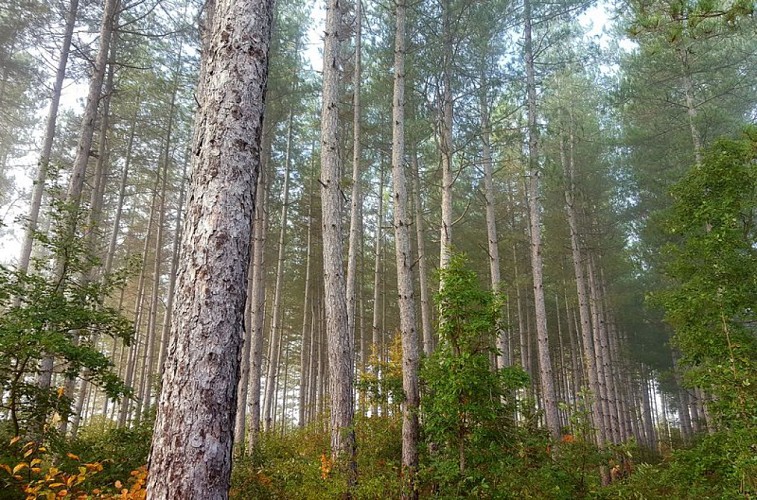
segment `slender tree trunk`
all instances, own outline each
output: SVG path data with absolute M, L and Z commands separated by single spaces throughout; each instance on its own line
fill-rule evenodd
M 196 115 L 192 180 L 189 191 L 189 204 L 182 237 L 181 264 L 177 278 L 176 307 L 148 467 L 147 496 L 154 499 L 181 498 L 226 499 L 230 484 L 231 458 L 246 292 L 246 280 L 250 255 L 250 241 L 256 182 L 260 168 L 260 144 L 268 63 L 268 51 L 273 13 L 273 0 L 219 0 L 214 8 L 201 77 L 200 106 Z
M 676 51 L 678 55 L 682 66 L 682 82 L 685 99 L 685 103 L 696 164 L 701 166 L 702 160 L 702 139 L 696 124 L 698 114 L 696 106 L 694 102 L 694 87 L 688 60 L 688 53 L 686 49 L 677 46 Z
M 381 254 L 383 246 L 383 215 L 384 209 L 383 205 L 384 191 L 384 171 L 382 162 L 379 176 L 377 217 L 375 241 L 375 252 L 373 298 L 372 342 L 372 350 L 376 357 L 377 361 L 381 361 L 381 342 L 380 293 L 380 287 L 382 274 L 382 263 Z
M 485 195 L 486 205 L 487 246 L 492 291 L 496 293 L 502 292 L 501 287 L 501 278 L 499 256 L 499 243 L 496 223 L 495 204 L 495 193 L 493 179 L 493 172 L 490 139 L 491 134 L 489 116 L 489 110 L 486 93 L 487 87 L 486 79 L 482 75 L 482 90 L 479 99 L 480 103 L 482 152 L 482 161 L 484 172 Z M 498 353 L 496 359 L 496 368 L 502 368 L 510 364 L 510 356 L 508 351 L 507 332 L 499 321 L 496 342 Z
M 159 374 L 163 374 L 169 340 L 173 309 L 177 274 L 179 262 L 179 255 L 182 225 L 182 215 L 184 208 L 187 163 L 189 162 L 188 154 L 184 161 L 181 174 L 179 199 L 177 204 L 176 219 L 174 230 L 172 252 L 171 269 L 169 275 L 169 286 L 167 294 L 167 299 L 163 324 L 160 341 L 160 349 L 158 363 Z
M 405 398 L 403 402 L 402 453 L 403 498 L 418 498 L 418 491 L 415 478 L 418 462 L 419 423 L 418 418 L 419 396 L 419 353 L 415 314 L 415 302 L 412 271 L 413 261 L 411 251 L 410 228 L 411 220 L 408 211 L 408 195 L 406 186 L 405 163 L 404 114 L 405 102 L 406 8 L 405 0 L 398 0 L 395 4 L 395 15 L 396 19 L 394 72 L 392 160 L 394 225 L 397 274 L 397 282 L 402 348 L 402 371 L 403 389 Z
M 413 199 L 418 257 L 418 276 L 420 296 L 420 307 L 423 338 L 423 351 L 426 356 L 430 356 L 433 350 L 434 342 L 433 332 L 431 324 L 431 304 L 428 287 L 428 276 L 423 215 L 423 208 L 420 193 L 420 181 L 419 166 L 417 156 L 417 152 L 413 150 L 411 158 L 413 170 L 412 174 L 413 182 Z
M 273 316 L 269 337 L 272 348 L 272 355 L 269 360 L 266 378 L 263 414 L 265 418 L 264 430 L 269 431 L 269 423 L 274 417 L 274 410 L 276 399 L 274 394 L 276 385 L 279 365 L 279 350 L 283 327 L 282 315 L 281 292 L 283 284 L 284 265 L 286 238 L 286 230 L 288 222 L 289 184 L 291 161 L 291 152 L 293 116 L 293 110 L 290 109 L 289 114 L 283 190 L 278 247 L 278 254 L 273 306 Z
M 100 32 L 100 44 L 94 64 L 93 72 L 90 77 L 87 98 L 82 117 L 82 122 L 78 144 L 71 174 L 65 199 L 69 213 L 63 218 L 61 232 L 64 236 L 64 240 L 70 240 L 75 237 L 78 215 L 87 166 L 91 150 L 92 142 L 100 97 L 106 69 L 116 12 L 120 0 L 106 0 L 104 7 Z M 41 363 L 38 384 L 41 389 L 49 389 L 52 383 L 53 367 L 53 356 L 45 355 Z M 61 280 L 66 269 L 65 257 L 57 257 L 54 269 L 54 273 L 57 282 Z
M 347 307 L 343 255 L 342 201 L 338 130 L 339 80 L 339 28 L 341 24 L 341 0 L 329 0 L 327 8 L 323 63 L 323 90 L 321 132 L 321 180 L 322 220 L 326 326 L 329 361 L 331 409 L 330 420 L 332 457 L 348 461 L 350 485 L 356 480 L 355 457 L 355 436 L 352 426 L 354 411 L 353 389 L 354 367 L 354 345 L 348 330 Z
M 55 135 L 58 112 L 73 33 L 77 16 L 79 0 L 71 0 L 66 15 L 63 41 L 61 46 L 51 100 L 50 107 L 48 111 L 41 155 L 33 188 L 29 214 L 21 252 L 17 269 L 24 272 L 28 271 L 34 236 L 38 223 L 41 205 L 53 143 Z
M 313 383 L 311 368 L 306 369 L 306 365 L 312 361 L 312 349 L 310 349 L 312 341 L 312 325 L 314 322 L 314 317 L 308 315 L 311 301 L 310 293 L 311 281 L 312 244 L 313 192 L 313 181 L 314 177 L 311 177 L 310 184 L 308 189 L 309 197 L 307 220 L 306 267 L 304 281 L 303 314 L 301 337 L 300 378 L 299 411 L 298 424 L 300 428 L 304 427 L 306 420 L 306 398 L 308 386 Z M 313 160 L 315 156 L 314 147 L 311 152 Z
M 361 126 L 361 105 L 360 100 L 361 76 L 362 0 L 355 0 L 355 65 L 353 79 L 353 145 L 351 203 L 348 256 L 347 265 L 347 278 L 346 285 L 348 306 L 348 332 L 354 339 L 355 335 L 357 266 L 357 256 L 359 248 L 359 243 L 362 212 L 362 198 L 360 162 L 361 158 L 361 136 L 360 132 Z
M 170 150 L 170 138 L 172 117 L 170 117 L 166 141 L 166 147 L 161 177 L 161 169 L 156 173 L 161 179 L 161 184 L 158 208 L 158 218 L 156 232 L 153 268 L 153 281 L 148 322 L 148 330 L 145 360 L 141 385 L 144 386 L 142 402 L 142 411 L 147 411 L 151 407 L 152 384 L 156 359 L 155 355 L 158 311 L 158 303 L 160 296 L 161 269 L 163 260 L 163 239 L 165 220 L 165 201 L 167 193 L 167 181 Z
M 586 280 L 584 272 L 584 259 L 580 242 L 580 233 L 574 195 L 575 191 L 575 167 L 573 162 L 572 146 L 573 142 L 572 123 L 571 119 L 570 141 L 571 147 L 571 153 L 569 157 L 565 154 L 564 142 L 561 137 L 560 146 L 560 153 L 565 181 L 565 207 L 569 224 L 572 258 L 579 309 L 580 331 L 584 355 L 583 359 L 585 372 L 588 376 L 589 388 L 593 395 L 591 402 L 591 416 L 593 426 L 597 433 L 597 446 L 603 446 L 606 439 L 607 431 L 604 424 L 597 367 L 597 356 L 595 352 L 592 336 L 592 329 Z
M 643 416 L 643 424 L 647 441 L 647 445 L 652 452 L 656 454 L 657 452 L 657 435 L 653 418 L 652 405 L 650 399 L 650 381 L 649 372 L 647 371 L 642 379 L 642 385 L 641 390 L 642 394 Z
M 263 167 L 257 183 L 256 190 L 252 264 L 253 268 L 252 279 L 252 295 L 250 309 L 251 352 L 250 369 L 249 407 L 248 412 L 251 418 L 251 424 L 247 442 L 247 449 L 253 453 L 257 445 L 261 427 L 261 387 L 263 343 L 263 335 L 265 320 L 265 277 L 266 273 L 265 260 L 265 246 L 267 234 L 267 224 L 266 163 Z
M 104 92 L 100 126 L 97 159 L 92 190 L 90 198 L 90 206 L 87 225 L 88 229 L 85 235 L 85 245 L 93 255 L 97 254 L 97 238 L 100 234 L 100 223 L 105 187 L 108 171 L 108 153 L 107 140 L 110 124 L 110 104 L 113 91 L 113 81 L 115 69 L 115 43 L 111 48 L 111 52 Z M 88 393 L 88 380 L 89 370 L 79 383 L 79 390 L 75 399 L 75 408 L 71 417 L 71 436 L 76 437 L 81 419 L 83 406 Z M 81 277 L 82 285 L 96 280 L 96 269 L 91 269 L 86 275 Z M 69 378 L 66 383 L 66 395 L 72 394 L 75 380 Z M 62 433 L 66 433 L 67 421 L 63 421 L 60 429 Z M 97 335 L 92 340 L 95 344 L 100 340 Z
M 442 7 L 443 11 L 442 30 L 444 48 L 441 89 L 439 145 L 441 154 L 442 172 L 442 193 L 440 239 L 440 269 L 445 268 L 450 260 L 452 249 L 452 226 L 453 222 L 452 215 L 452 192 L 454 180 L 452 169 L 453 143 L 453 105 L 452 82 L 452 60 L 454 51 L 451 22 L 451 4 L 450 0 L 445 0 Z
M 560 429 L 549 348 L 546 311 L 543 284 L 543 264 L 541 234 L 541 209 L 539 189 L 541 172 L 539 167 L 538 134 L 536 120 L 536 88 L 534 70 L 534 56 L 532 42 L 531 0 L 524 0 L 526 77 L 527 77 L 529 164 L 529 201 L 532 275 L 533 283 L 538 355 L 539 359 L 540 383 L 547 425 L 553 439 L 559 439 Z

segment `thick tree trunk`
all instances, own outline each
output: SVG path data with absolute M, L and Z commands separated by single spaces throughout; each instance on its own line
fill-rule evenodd
M 218 0 L 212 18 L 201 80 L 200 107 L 196 116 L 193 149 L 194 156 L 188 208 L 182 239 L 181 264 L 177 278 L 176 307 L 148 467 L 147 493 L 150 498 L 227 498 L 230 482 L 233 429 L 236 406 L 253 209 L 255 198 L 254 190 L 260 167 L 260 145 L 273 7 L 273 0 Z
M 354 369 L 354 345 L 348 330 L 347 306 L 343 256 L 342 201 L 338 130 L 339 116 L 339 29 L 341 25 L 341 0 L 329 0 L 327 8 L 323 63 L 323 88 L 321 134 L 321 184 L 323 251 L 326 325 L 330 378 L 331 411 L 330 416 L 332 456 L 348 462 L 350 484 L 355 481 L 355 435 L 352 426 L 354 411 L 353 389 Z
M 418 498 L 415 476 L 418 465 L 419 422 L 418 418 L 419 396 L 419 353 L 415 314 L 415 302 L 412 271 L 413 261 L 411 251 L 410 228 L 411 220 L 408 211 L 408 195 L 406 186 L 405 163 L 404 153 L 405 145 L 404 133 L 406 29 L 406 5 L 404 0 L 398 0 L 395 5 L 396 11 L 395 50 L 394 68 L 392 160 L 394 225 L 397 274 L 398 301 L 400 316 L 400 330 L 402 345 L 402 376 L 405 399 L 402 405 L 403 418 L 402 435 L 402 474 L 404 483 L 402 493 L 402 498 Z

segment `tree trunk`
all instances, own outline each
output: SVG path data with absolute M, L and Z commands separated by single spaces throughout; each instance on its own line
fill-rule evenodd
M 429 296 L 427 263 L 422 203 L 420 193 L 420 181 L 419 166 L 417 156 L 417 152 L 414 150 L 411 158 L 413 170 L 413 201 L 415 220 L 417 248 L 418 254 L 418 276 L 420 296 L 420 303 L 421 319 L 423 338 L 423 351 L 426 356 L 430 356 L 433 350 L 434 342 L 433 332 L 431 324 L 431 302 Z
M 452 191 L 454 180 L 452 172 L 453 124 L 452 65 L 452 59 L 454 50 L 451 29 L 451 4 L 450 0 L 444 0 L 443 5 L 443 21 L 442 32 L 444 48 L 441 89 L 439 145 L 441 154 L 442 172 L 442 191 L 440 237 L 440 269 L 446 268 L 450 259 L 452 250 Z M 444 285 L 441 281 L 440 287 Z
M 160 341 L 160 349 L 158 361 L 158 370 L 161 375 L 163 373 L 170 333 L 171 323 L 172 318 L 177 274 L 179 262 L 179 252 L 180 248 L 182 215 L 184 208 L 187 163 L 190 161 L 188 155 L 184 161 L 181 177 L 179 199 L 177 204 L 176 217 L 172 249 L 171 267 L 169 275 L 169 286 L 167 294 L 167 299 Z
M 415 303 L 412 268 L 413 264 L 410 239 L 410 228 L 411 220 L 408 211 L 408 197 L 406 183 L 404 150 L 405 146 L 404 134 L 406 27 L 406 7 L 405 0 L 398 0 L 395 5 L 396 16 L 393 105 L 392 171 L 394 192 L 392 197 L 394 205 L 394 223 L 398 298 L 402 347 L 402 379 L 405 398 L 403 402 L 402 453 L 403 498 L 418 498 L 415 475 L 418 465 L 419 422 L 418 418 L 419 396 L 419 353 L 415 314 Z
M 533 284 L 538 355 L 539 359 L 540 381 L 547 426 L 553 439 L 559 439 L 560 429 L 549 348 L 546 311 L 543 283 L 543 264 L 541 234 L 541 208 L 539 190 L 540 169 L 539 165 L 538 138 L 536 119 L 536 88 L 534 70 L 534 56 L 532 44 L 531 0 L 524 0 L 524 12 L 525 26 L 524 30 L 527 85 L 528 114 L 529 172 L 529 201 L 532 275 Z
M 267 234 L 267 218 L 266 163 L 263 167 L 257 183 L 256 190 L 253 250 L 252 296 L 249 314 L 250 318 L 251 343 L 249 412 L 251 417 L 251 424 L 247 442 L 247 448 L 251 453 L 256 448 L 260 431 L 261 411 L 261 388 L 263 341 L 263 335 L 265 320 L 265 277 L 266 273 L 265 260 L 265 246 Z
M 492 291 L 496 293 L 502 292 L 499 256 L 499 243 L 496 222 L 495 205 L 495 193 L 493 179 L 493 172 L 490 139 L 491 132 L 490 128 L 488 100 L 486 95 L 487 83 L 482 70 L 482 89 L 479 97 L 482 150 L 482 161 L 484 172 L 484 179 L 485 189 L 484 194 L 486 202 L 486 218 L 489 268 Z M 496 367 L 500 369 L 511 364 L 510 355 L 508 351 L 507 332 L 499 321 L 497 326 L 498 330 L 496 341 L 496 347 L 498 351 Z
M 354 345 L 348 330 L 347 307 L 343 255 L 342 200 L 338 129 L 339 117 L 339 28 L 341 24 L 341 0 L 329 0 L 326 17 L 326 31 L 324 37 L 322 117 L 321 124 L 321 186 L 324 277 L 326 324 L 330 380 L 331 411 L 330 416 L 331 438 L 331 449 L 333 458 L 347 460 L 349 483 L 353 484 L 356 479 L 355 461 L 355 437 L 352 425 L 354 412 L 353 390 L 354 366 Z
M 362 197 L 360 164 L 361 156 L 360 132 L 361 124 L 361 109 L 360 100 L 361 78 L 361 49 L 362 27 L 362 10 L 361 0 L 355 0 L 355 66 L 353 78 L 353 146 L 351 204 L 346 289 L 348 305 L 348 332 L 355 339 L 357 264 L 362 213 Z
M 51 152 L 55 135 L 58 112 L 73 33 L 77 16 L 79 0 L 71 0 L 66 16 L 63 40 L 60 52 L 50 106 L 47 117 L 42 150 L 33 189 L 29 215 L 18 265 L 18 270 L 28 272 L 34 237 L 38 222 L 41 203 L 44 192 Z
M 591 402 L 591 416 L 593 426 L 597 433 L 597 443 L 601 448 L 606 440 L 607 430 L 604 425 L 597 367 L 597 359 L 592 338 L 592 328 L 585 274 L 584 273 L 584 259 L 580 242 L 580 233 L 574 196 L 575 190 L 575 166 L 573 162 L 573 155 L 567 156 L 565 153 L 564 142 L 561 137 L 560 146 L 560 154 L 565 182 L 565 208 L 569 225 L 573 268 L 575 278 L 578 301 L 581 338 L 584 354 L 583 360 L 585 369 L 589 382 L 589 388 L 593 395 Z M 570 137 L 571 151 L 573 142 L 572 123 L 571 119 Z
M 283 282 L 286 235 L 286 230 L 288 222 L 289 184 L 291 161 L 291 152 L 293 116 L 293 110 L 289 110 L 283 191 L 278 244 L 278 253 L 273 306 L 273 315 L 269 337 L 272 355 L 269 360 L 266 378 L 263 414 L 264 418 L 264 429 L 268 432 L 270 423 L 274 417 L 276 400 L 275 395 L 275 390 L 279 365 L 279 349 L 281 342 L 281 333 L 283 329 L 282 320 L 282 305 L 281 293 Z
M 306 406 L 308 403 L 306 397 L 309 385 L 313 383 L 311 368 L 306 368 L 312 361 L 312 325 L 314 322 L 314 318 L 308 314 L 311 303 L 310 292 L 311 282 L 312 238 L 313 177 L 311 177 L 310 184 L 308 189 L 309 199 L 307 217 L 307 232 L 306 255 L 305 254 L 306 265 L 304 281 L 303 316 L 301 335 L 300 378 L 299 411 L 298 424 L 300 428 L 304 427 L 306 420 Z M 311 154 L 313 160 L 315 151 L 312 147 Z M 309 319 L 310 325 L 307 324 Z
M 64 240 L 74 239 L 75 235 L 85 176 L 91 149 L 98 107 L 104 79 L 116 12 L 120 0 L 106 0 L 104 7 L 100 32 L 100 44 L 94 64 L 93 72 L 90 77 L 87 98 L 82 117 L 80 134 L 72 170 L 65 199 L 69 213 L 64 216 L 60 230 Z M 38 384 L 42 390 L 50 388 L 52 383 L 53 367 L 54 362 L 52 356 L 45 355 L 41 363 Z M 65 257 L 59 256 L 56 260 L 54 273 L 56 281 L 60 281 L 66 268 Z
M 176 305 L 148 467 L 147 495 L 151 498 L 227 498 L 230 482 L 233 428 L 236 406 L 252 220 L 256 183 L 260 167 L 260 145 L 273 7 L 273 0 L 219 0 L 215 6 L 203 65 L 193 147 L 193 165 L 188 208 L 182 239 L 181 264 L 177 278 Z

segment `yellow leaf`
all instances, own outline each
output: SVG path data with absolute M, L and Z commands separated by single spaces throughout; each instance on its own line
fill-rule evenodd
M 59 469 L 55 467 L 50 467 L 50 468 L 48 471 L 48 476 L 50 477 L 58 475 Z
M 22 448 L 23 449 L 27 449 L 25 448 L 33 447 L 35 443 L 34 441 L 28 441 Z
M 66 485 L 70 487 L 74 482 L 76 478 L 76 476 L 71 476 L 67 479 L 66 484 Z
M 57 396 L 58 398 L 62 398 L 65 392 L 65 387 L 62 386 L 57 389 Z
M 44 447 L 39 447 L 38 450 L 40 452 L 45 452 L 48 450 Z
M 8 465 L 4 464 L 0 464 L 0 468 L 4 469 L 5 470 L 10 474 L 12 474 L 11 468 Z
M 60 490 L 57 494 L 59 497 L 65 497 L 67 494 L 68 493 L 67 490 L 63 489 L 64 490 Z
M 33 448 L 29 448 L 24 454 L 24 458 L 26 458 L 31 455 L 34 451 L 34 449 Z
M 43 470 L 42 469 L 38 467 L 35 467 L 31 468 L 31 471 L 35 473 L 39 473 Z
M 83 466 L 81 466 L 78 468 L 80 475 L 86 476 L 87 468 Z
M 31 461 L 30 466 L 32 467 L 36 465 L 41 463 L 41 459 L 37 458 L 36 458 Z
M 65 486 L 65 484 L 60 482 L 56 482 L 49 485 L 50 488 L 55 488 L 63 486 Z
M 78 456 L 72 453 L 69 452 L 66 454 L 70 459 L 79 461 L 80 459 Z
M 20 436 L 16 436 L 11 439 L 9 444 L 12 445 L 18 442 L 21 438 Z
M 15 474 L 20 471 L 29 466 L 28 465 L 28 464 L 24 462 L 21 462 L 14 467 L 12 471 L 12 474 Z

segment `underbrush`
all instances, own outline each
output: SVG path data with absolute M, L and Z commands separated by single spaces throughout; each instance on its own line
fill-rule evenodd
M 603 498 L 642 499 L 745 499 L 757 497 L 757 440 L 753 431 L 746 429 L 740 429 L 699 436 L 691 447 L 674 451 L 658 464 L 638 464 L 629 477 L 610 486 L 603 493 Z

